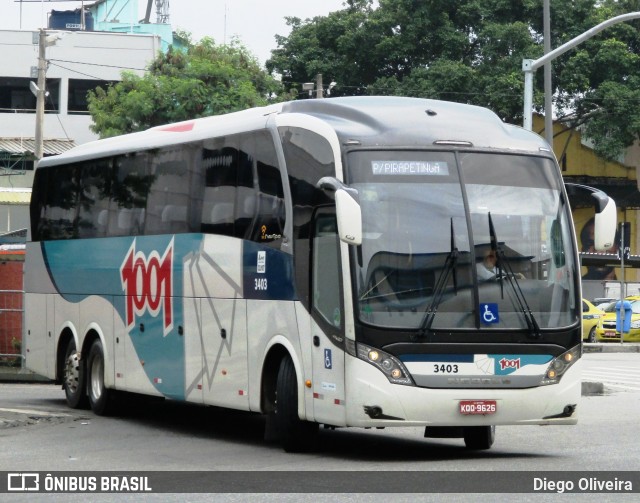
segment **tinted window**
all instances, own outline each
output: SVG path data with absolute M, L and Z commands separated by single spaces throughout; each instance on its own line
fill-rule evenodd
M 205 188 L 203 198 L 201 218 L 201 228 L 202 232 L 212 233 L 230 236 L 235 236 L 235 215 L 238 169 L 238 149 L 234 139 L 220 138 L 213 140 L 205 141 L 205 146 L 202 152 L 202 162 L 205 173 Z
M 36 172 L 31 208 L 32 240 L 82 238 L 199 232 L 216 233 L 279 246 L 284 226 L 284 210 L 283 187 L 274 144 L 268 131 L 261 131 L 149 151 L 139 152 L 64 166 L 44 168 Z
M 114 236 L 138 235 L 143 233 L 146 211 L 147 197 L 152 179 L 147 170 L 148 158 L 147 153 L 141 153 L 118 157 L 115 161 L 113 176 L 113 183 L 112 200 L 109 206 L 108 217 L 108 235 Z

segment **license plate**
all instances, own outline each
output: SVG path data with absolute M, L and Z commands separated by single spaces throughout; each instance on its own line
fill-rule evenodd
M 605 331 L 604 333 L 604 337 L 609 338 L 614 338 L 617 336 L 615 331 Z
M 464 400 L 459 402 L 459 410 L 461 414 L 466 415 L 483 415 L 492 414 L 496 413 L 497 409 L 497 402 L 494 400 Z

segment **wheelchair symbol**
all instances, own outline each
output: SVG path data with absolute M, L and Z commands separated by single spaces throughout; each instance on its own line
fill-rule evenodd
M 499 322 L 498 309 L 498 305 L 493 303 L 486 304 L 481 305 L 483 309 L 482 315 L 482 319 L 485 324 L 493 324 Z
M 332 353 L 330 349 L 325 349 L 324 352 L 324 365 L 325 369 L 332 369 Z

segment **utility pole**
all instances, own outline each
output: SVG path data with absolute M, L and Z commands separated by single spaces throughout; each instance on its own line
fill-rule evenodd
M 46 67 L 45 51 L 46 45 L 46 31 L 40 28 L 38 37 L 39 51 L 37 73 L 36 108 L 35 144 L 34 153 L 36 160 L 41 160 L 43 156 L 43 130 L 45 105 Z
M 317 74 L 316 79 L 316 99 L 320 99 L 323 98 L 323 78 L 322 74 Z

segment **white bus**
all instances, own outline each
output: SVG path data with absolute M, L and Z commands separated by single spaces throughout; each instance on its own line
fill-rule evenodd
M 488 449 L 493 443 L 496 425 L 575 424 L 580 391 L 581 301 L 578 254 L 568 200 L 554 155 L 537 135 L 502 123 L 494 113 L 474 106 L 410 98 L 362 97 L 297 101 L 159 127 L 143 132 L 93 142 L 40 162 L 35 174 L 25 268 L 25 343 L 28 368 L 61 383 L 71 408 L 89 404 L 96 414 L 108 414 L 123 391 L 265 414 L 287 452 L 312 448 L 320 424 L 330 427 L 425 427 L 425 437 L 462 437 L 469 448 Z M 611 239 L 600 227 L 615 230 L 615 211 L 600 192 L 596 234 Z M 485 258 L 492 260 L 491 275 L 479 273 Z

